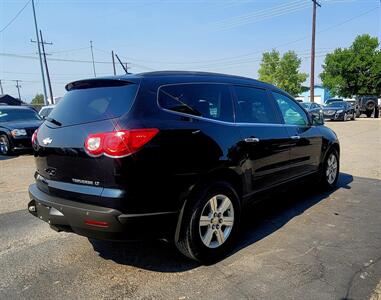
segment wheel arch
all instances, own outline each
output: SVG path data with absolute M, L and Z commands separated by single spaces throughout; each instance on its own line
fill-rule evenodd
M 243 185 L 241 177 L 237 172 L 230 168 L 218 168 L 220 169 L 215 169 L 203 175 L 195 184 L 191 186 L 183 202 L 179 215 L 174 237 L 177 242 L 183 229 L 183 222 L 182 222 L 185 210 L 187 209 L 189 203 L 189 199 L 202 188 L 214 181 L 224 181 L 232 185 L 238 196 L 239 201 L 242 203 L 243 189 Z

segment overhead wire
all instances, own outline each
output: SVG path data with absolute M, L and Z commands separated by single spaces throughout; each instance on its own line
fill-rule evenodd
M 1 33 L 7 29 L 19 16 L 21 14 L 31 1 L 32 0 L 28 0 L 25 4 L 17 13 L 1 30 L 0 28 L 0 33 Z

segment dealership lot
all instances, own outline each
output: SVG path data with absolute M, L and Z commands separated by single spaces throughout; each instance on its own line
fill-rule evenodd
M 194 299 L 198 298 L 301 299 L 368 299 L 380 291 L 381 265 L 381 119 L 359 119 L 353 122 L 326 122 L 338 134 L 341 144 L 341 173 L 338 189 L 330 193 L 320 193 L 314 189 L 314 184 L 302 184 L 272 194 L 261 204 L 247 212 L 245 223 L 234 253 L 222 261 L 212 266 L 201 266 L 182 257 L 171 245 L 161 242 L 112 243 L 95 241 L 71 234 L 54 232 L 44 223 L 28 214 L 26 207 L 28 201 L 27 186 L 33 181 L 34 165 L 33 156 L 0 157 L 0 262 L 2 273 L 0 280 L 0 298 L 97 298 Z

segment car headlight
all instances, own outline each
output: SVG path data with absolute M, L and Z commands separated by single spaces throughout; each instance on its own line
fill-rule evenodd
M 27 134 L 26 130 L 24 129 L 13 129 L 11 132 L 12 136 L 15 137 L 22 136 L 26 136 Z
M 338 110 L 337 113 L 342 113 L 344 111 L 342 110 Z

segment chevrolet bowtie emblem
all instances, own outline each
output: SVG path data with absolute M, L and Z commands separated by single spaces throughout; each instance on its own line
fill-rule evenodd
M 47 145 L 51 143 L 52 142 L 52 138 L 48 137 L 48 138 L 43 139 L 43 141 L 42 141 L 44 145 Z

